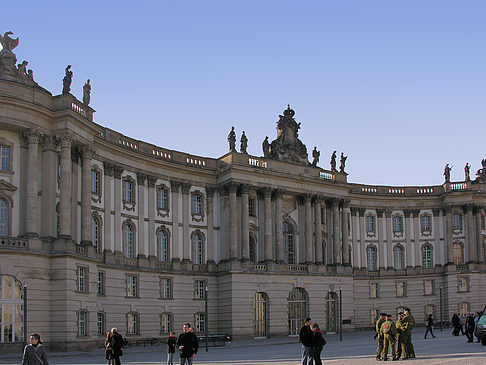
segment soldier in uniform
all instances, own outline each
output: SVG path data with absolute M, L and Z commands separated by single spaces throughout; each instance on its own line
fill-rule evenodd
M 397 330 L 394 323 L 393 323 L 391 314 L 387 314 L 386 320 L 381 326 L 380 330 L 380 334 L 383 338 L 383 348 L 381 360 L 386 361 L 389 359 L 387 358 L 388 352 L 388 348 L 390 345 L 390 350 L 393 362 L 399 359 L 396 356 L 395 346 L 397 333 Z
M 406 329 L 407 327 L 406 334 L 407 332 L 405 345 L 406 349 L 406 354 L 407 354 L 409 358 L 415 358 L 415 354 L 414 349 L 412 342 L 412 330 L 415 324 L 415 320 L 408 307 L 404 308 L 404 320 L 406 323 Z
M 378 336 L 378 345 L 376 355 L 376 360 L 380 360 L 383 349 L 383 338 L 380 334 L 380 330 L 383 323 L 385 322 L 386 318 L 386 313 L 380 313 L 380 316 L 375 325 L 375 329 L 376 333 Z
M 396 347 L 397 349 L 396 354 L 396 358 L 399 360 L 403 352 L 404 358 L 407 358 L 407 353 L 406 353 L 403 341 L 406 336 L 404 332 L 405 332 L 406 328 L 404 327 L 403 320 L 403 312 L 399 312 L 398 314 L 398 318 L 395 324 L 397 330 Z

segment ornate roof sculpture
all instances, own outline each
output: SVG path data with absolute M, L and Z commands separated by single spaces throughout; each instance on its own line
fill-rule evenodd
M 277 123 L 277 139 L 271 142 L 268 154 L 268 158 L 280 160 L 300 163 L 305 165 L 309 165 L 307 149 L 305 145 L 298 139 L 298 132 L 301 123 L 297 123 L 294 118 L 295 111 L 290 108 L 290 104 L 280 117 Z
M 32 85 L 37 85 L 33 79 L 33 71 L 26 68 L 28 62 L 24 60 L 21 64 L 16 65 L 16 55 L 12 51 L 19 43 L 19 39 L 18 37 L 14 39 L 10 37 L 13 33 L 9 31 L 2 36 L 0 34 L 0 43 L 3 48 L 0 52 L 0 77 L 3 78 L 18 81 Z

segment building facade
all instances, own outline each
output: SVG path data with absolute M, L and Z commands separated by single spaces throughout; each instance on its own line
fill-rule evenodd
M 289 106 L 277 122 L 277 139 L 263 144 L 263 157 L 247 155 L 245 143 L 238 153 L 234 136 L 229 135 L 230 152 L 216 159 L 186 154 L 140 141 L 94 123 L 89 98 L 79 102 L 68 90 L 55 96 L 34 82 L 33 73 L 18 65 L 11 44 L 0 53 L 0 305 L 0 350 L 17 351 L 24 338 L 24 315 L 27 319 L 27 332 L 39 331 L 52 349 L 69 350 L 97 347 L 108 329 L 115 325 L 126 338 L 135 339 L 166 336 L 170 330 L 179 330 L 183 322 L 192 322 L 198 332 L 227 333 L 239 338 L 296 335 L 305 317 L 310 316 L 329 332 L 338 331 L 341 317 L 344 331 L 371 328 L 379 312 L 395 312 L 405 305 L 411 308 L 417 320 L 432 312 L 437 320 L 482 309 L 486 303 L 485 246 L 486 168 L 479 171 L 476 179 L 450 183 L 447 175 L 444 185 L 411 187 L 375 186 L 348 183 L 344 161 L 338 170 L 335 163 L 328 171 L 317 166 L 317 158 L 309 164 L 306 146 L 297 138 L 299 127 Z M 24 285 L 28 294 L 24 308 Z M 209 308 L 205 312 L 205 294 Z

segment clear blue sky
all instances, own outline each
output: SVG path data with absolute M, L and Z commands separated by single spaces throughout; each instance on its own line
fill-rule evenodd
M 261 156 L 261 141 L 268 135 L 272 141 L 276 137 L 275 122 L 289 103 L 296 112 L 295 118 L 301 123 L 300 137 L 310 153 L 315 145 L 321 152 L 320 166 L 328 169 L 330 155 L 334 149 L 349 156 L 347 162 L 348 181 L 375 185 L 433 185 L 442 183 L 444 164 L 453 165 L 451 180 L 464 180 L 464 164 L 470 162 L 472 177 L 486 156 L 486 1 L 409 0 L 309 1 L 201 1 L 109 1 L 86 1 L 72 2 L 50 1 L 4 2 L 0 33 L 10 30 L 20 37 L 20 44 L 15 50 L 19 62 L 27 60 L 37 82 L 57 96 L 61 91 L 64 68 L 71 63 L 74 74 L 72 93 L 81 100 L 83 83 L 90 77 L 92 86 L 91 106 L 96 109 L 95 122 L 130 136 L 171 149 L 209 157 L 219 157 L 228 151 L 226 137 L 233 124 L 239 141 L 243 129 L 249 138 L 248 153 Z

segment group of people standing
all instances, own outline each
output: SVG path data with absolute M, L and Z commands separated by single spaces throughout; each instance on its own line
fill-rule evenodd
M 322 363 L 320 356 L 323 348 L 326 342 L 322 335 L 322 332 L 319 327 L 318 323 L 311 323 L 311 318 L 306 318 L 304 325 L 301 329 L 299 335 L 299 339 L 302 344 L 302 365 L 321 365 Z
M 461 319 L 455 312 L 453 315 L 451 321 L 451 325 L 453 326 L 453 330 L 452 335 L 455 336 L 459 336 L 459 333 L 466 335 L 468 344 L 474 342 L 474 335 L 478 320 L 482 316 L 483 312 L 477 312 L 475 316 L 470 312 L 466 318 L 465 325 L 465 329 L 463 328 Z M 476 342 L 480 342 L 478 338 Z
M 388 349 L 390 346 L 391 359 L 394 361 L 400 360 L 400 358 L 405 359 L 415 358 L 414 348 L 412 342 L 412 330 L 415 324 L 415 320 L 411 313 L 409 308 L 404 308 L 404 311 L 398 313 L 398 319 L 394 323 L 391 314 L 381 313 L 376 323 L 375 328 L 376 333 L 375 337 L 378 337 L 378 345 L 376 355 L 376 359 L 379 361 L 388 361 Z

